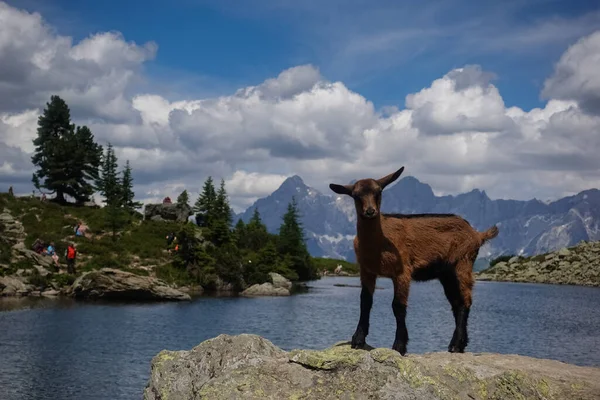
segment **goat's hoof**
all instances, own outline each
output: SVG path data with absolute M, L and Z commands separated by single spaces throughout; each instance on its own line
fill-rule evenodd
M 361 349 L 365 347 L 366 343 L 366 339 L 364 334 L 356 334 L 352 336 L 351 347 L 353 349 Z
M 451 353 L 464 353 L 464 348 L 456 345 L 451 345 L 448 347 L 448 351 Z
M 407 347 L 405 343 L 398 342 L 394 342 L 392 349 L 398 352 L 403 356 L 405 355 L 407 351 Z

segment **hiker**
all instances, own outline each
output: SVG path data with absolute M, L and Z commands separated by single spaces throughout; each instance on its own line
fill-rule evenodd
M 77 252 L 75 248 L 75 244 L 74 243 L 70 243 L 67 248 L 65 256 L 66 257 L 67 269 L 67 273 L 71 274 L 75 274 L 75 266 L 76 254 Z
M 169 196 L 165 197 L 163 200 L 163 204 L 172 204 L 172 202 Z
M 41 239 L 37 238 L 32 245 L 32 250 L 38 254 L 42 254 L 44 251 L 44 245 Z
M 75 235 L 78 236 L 84 236 L 84 228 L 83 224 L 81 220 L 80 219 L 75 227 Z
M 47 194 L 43 193 L 41 199 L 42 202 L 45 202 L 46 200 L 46 195 Z
M 54 242 L 51 242 L 49 246 L 48 246 L 46 250 L 46 254 L 51 256 L 54 262 L 55 266 L 59 268 L 60 266 L 58 260 L 58 256 L 56 253 Z
M 8 195 L 11 197 L 14 197 L 13 187 L 11 186 L 10 186 L 8 191 Z

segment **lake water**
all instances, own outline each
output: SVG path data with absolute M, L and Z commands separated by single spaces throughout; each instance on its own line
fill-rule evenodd
M 150 360 L 162 349 L 189 349 L 206 339 L 225 333 L 231 334 L 252 333 L 264 336 L 283 349 L 302 348 L 325 348 L 340 340 L 349 340 L 357 323 L 359 312 L 359 287 L 333 287 L 334 283 L 359 284 L 358 278 L 339 277 L 310 282 L 312 289 L 306 294 L 276 298 L 215 298 L 203 297 L 188 303 L 132 304 L 94 304 L 64 300 L 0 300 L 0 391 L 2 399 L 141 399 L 150 373 Z M 600 366 L 600 289 L 570 286 L 477 282 L 469 325 L 470 341 L 467 351 L 509 353 L 555 359 L 581 365 Z M 407 321 L 410 339 L 408 353 L 446 351 L 454 326 L 452 315 L 440 284 L 435 282 L 415 283 L 411 286 Z M 392 296 L 391 281 L 380 278 L 374 300 L 368 344 L 380 347 L 391 347 L 394 338 L 395 322 L 391 307 Z

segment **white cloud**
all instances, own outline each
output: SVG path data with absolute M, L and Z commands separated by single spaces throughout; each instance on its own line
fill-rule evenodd
M 545 98 L 551 98 L 577 101 L 583 109 L 596 115 L 600 115 L 600 30 L 579 40 L 564 53 L 557 64 L 553 75 L 545 81 L 544 88 L 542 94 Z
M 379 177 L 405 165 L 406 173 L 431 184 L 438 193 L 454 193 L 479 187 L 495 198 L 545 198 L 561 196 L 600 185 L 600 117 L 590 112 L 590 101 L 600 86 L 600 77 L 591 67 L 600 55 L 599 33 L 586 37 L 565 52 L 543 92 L 552 99 L 542 108 L 527 111 L 516 107 L 506 108 L 500 92 L 493 82 L 494 75 L 475 65 L 454 69 L 418 92 L 406 96 L 406 108 L 386 107 L 378 112 L 370 101 L 340 82 L 327 81 L 313 65 L 295 66 L 264 82 L 217 97 L 171 101 L 150 90 L 136 93 L 134 83 L 142 79 L 141 66 L 156 55 L 155 44 L 141 46 L 126 41 L 119 33 L 99 33 L 73 45 L 71 38 L 59 36 L 36 14 L 29 14 L 0 3 L 0 130 L 0 185 L 14 184 L 22 193 L 30 193 L 32 138 L 35 134 L 37 117 L 53 92 L 62 95 L 71 107 L 73 120 L 79 124 L 88 124 L 101 144 L 111 140 L 121 161 L 129 159 L 134 170 L 136 196 L 145 200 L 159 200 L 168 195 L 174 198 L 186 187 L 193 201 L 207 176 L 225 179 L 230 197 L 237 211 L 277 188 L 287 175 L 298 174 L 309 184 L 329 194 L 327 184 L 365 177 Z

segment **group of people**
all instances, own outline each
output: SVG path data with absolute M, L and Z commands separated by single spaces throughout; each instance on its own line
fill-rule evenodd
M 42 242 L 39 238 L 33 243 L 32 248 L 36 253 L 49 256 L 51 257 L 58 271 L 59 267 L 60 269 L 59 257 L 56 250 L 55 244 L 52 240 L 46 248 Z M 65 252 L 64 256 L 66 261 L 67 267 L 67 272 L 70 274 L 75 274 L 75 264 L 77 253 L 75 243 L 69 243 Z

